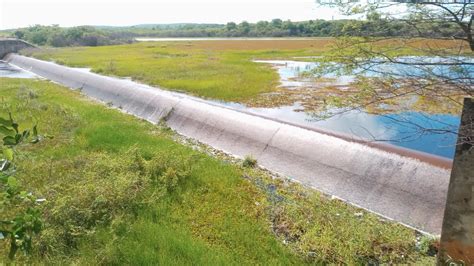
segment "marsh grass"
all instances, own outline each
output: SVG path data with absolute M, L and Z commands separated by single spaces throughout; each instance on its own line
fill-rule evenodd
M 94 72 L 122 77 L 129 77 L 153 86 L 160 86 L 166 89 L 185 92 L 201 97 L 234 102 L 247 102 L 253 100 L 262 94 L 276 91 L 279 83 L 279 76 L 269 65 L 251 62 L 256 59 L 317 60 L 300 57 L 311 56 L 318 56 L 330 51 L 335 39 L 329 38 L 318 38 L 313 40 L 271 40 L 205 41 L 173 42 L 147 42 L 124 45 L 95 47 L 44 48 L 40 50 L 24 50 L 24 54 L 74 67 L 90 67 Z M 411 42 L 411 46 L 393 52 L 393 56 L 400 55 L 415 55 L 420 54 L 420 47 L 434 46 L 448 49 L 459 46 L 457 41 L 447 41 L 416 39 Z M 394 40 L 383 40 L 374 45 L 385 49 L 399 41 Z
M 327 42 L 307 42 L 299 43 L 295 41 L 297 45 L 293 45 L 291 41 L 280 41 L 229 42 L 203 42 L 139 43 L 128 45 L 97 47 L 87 47 L 55 49 L 44 49 L 37 51 L 24 52 L 41 59 L 54 61 L 61 64 L 77 67 L 90 67 L 95 72 L 107 75 L 113 75 L 123 77 L 131 77 L 136 80 L 155 86 L 161 86 L 167 89 L 187 92 L 202 97 L 228 101 L 246 101 L 262 93 L 274 91 L 279 82 L 278 74 L 269 66 L 252 62 L 253 59 L 271 58 L 312 55 L 324 48 Z
M 75 92 L 45 81 L 13 79 L 0 79 L 2 100 L 0 114 L 13 111 L 23 125 L 37 123 L 40 131 L 55 137 L 26 150 L 19 162 L 18 178 L 23 183 L 35 188 L 34 193 L 46 199 L 43 209 L 45 228 L 35 243 L 34 257 L 19 257 L 18 263 L 45 264 L 68 264 L 91 265 L 99 264 L 180 265 L 212 264 L 227 265 L 276 265 L 330 263 L 348 263 L 411 262 L 430 259 L 415 249 L 415 232 L 400 225 L 380 220 L 377 216 L 364 212 L 362 217 L 353 215 L 360 210 L 293 183 L 274 178 L 269 173 L 257 168 L 243 168 L 241 162 L 224 157 L 216 158 L 203 151 L 175 142 L 176 137 L 171 130 L 151 124 L 89 100 Z M 30 99 L 28 105 L 23 104 L 25 97 Z

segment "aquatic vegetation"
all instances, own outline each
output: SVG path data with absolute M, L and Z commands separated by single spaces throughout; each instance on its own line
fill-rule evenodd
M 453 86 L 444 85 L 442 89 L 435 85 L 427 84 L 423 91 L 412 91 L 410 78 L 376 78 L 369 76 L 356 78 L 349 75 L 340 77 L 320 77 L 311 72 L 318 66 L 312 63 L 289 61 L 271 61 L 260 60 L 261 63 L 269 63 L 282 74 L 282 84 L 276 91 L 262 94 L 244 103 L 251 107 L 263 107 L 267 108 L 292 105 L 297 103 L 303 107 L 300 111 L 314 114 L 316 116 L 324 114 L 328 110 L 342 108 L 350 109 L 351 108 L 360 109 L 369 113 L 378 114 L 400 113 L 406 111 L 415 111 L 430 114 L 451 114 L 456 115 L 460 113 L 461 107 L 458 103 L 465 93 Z M 452 101 L 446 101 L 447 97 Z
M 66 65 L 80 67 L 91 67 L 92 71 L 103 74 L 127 77 L 149 84 L 163 87 L 167 89 L 187 92 L 202 97 L 228 101 L 244 101 L 265 92 L 272 92 L 278 84 L 278 75 L 268 66 L 252 62 L 254 58 L 283 57 L 311 54 L 321 50 L 327 44 L 328 40 L 316 41 L 286 41 L 282 42 L 264 41 L 250 41 L 245 43 L 232 41 L 212 42 L 177 42 L 165 43 L 161 42 L 149 43 L 139 43 L 127 45 L 87 48 L 44 49 L 37 51 L 24 52 L 32 56 Z
M 289 89 L 281 88 L 278 74 L 273 70 L 271 65 L 253 62 L 257 59 L 289 59 L 297 61 L 318 61 L 320 55 L 329 50 L 335 40 L 330 38 L 321 38 L 311 40 L 229 41 L 146 42 L 126 45 L 99 47 L 82 47 L 26 51 L 22 52 L 41 59 L 54 61 L 61 64 L 78 67 L 91 67 L 93 72 L 131 78 L 148 84 L 212 99 L 243 103 L 251 107 L 275 107 L 299 103 L 304 107 L 304 111 L 313 113 L 344 105 L 349 108 L 357 100 L 361 106 L 366 106 L 370 112 L 394 112 L 406 98 L 401 97 L 394 101 L 386 100 L 375 105 L 370 105 L 376 95 L 372 92 L 362 93 L 365 81 L 351 84 L 351 86 L 333 84 L 335 78 L 327 77 L 315 77 L 308 72 L 301 71 L 299 75 L 289 80 L 298 82 L 303 81 L 303 86 Z M 427 89 L 425 98 L 412 105 L 413 110 L 431 113 L 458 113 L 459 107 L 431 97 Z M 393 51 L 400 55 L 420 54 L 419 46 L 431 45 L 446 48 L 457 47 L 458 42 L 418 39 L 414 39 L 406 49 Z M 377 46 L 386 47 L 398 41 L 396 39 L 380 41 Z M 387 93 L 390 88 L 381 86 L 380 93 Z

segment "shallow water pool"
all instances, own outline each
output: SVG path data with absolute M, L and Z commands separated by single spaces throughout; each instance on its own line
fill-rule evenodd
M 4 61 L 0 61 L 0 77 L 15 78 L 33 78 L 38 77 L 38 76 L 32 73 L 11 65 Z

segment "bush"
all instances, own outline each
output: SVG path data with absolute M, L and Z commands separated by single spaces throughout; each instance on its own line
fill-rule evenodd
M 22 180 L 16 177 L 17 168 L 16 164 L 18 155 L 18 148 L 29 143 L 38 143 L 42 137 L 38 135 L 36 125 L 30 130 L 21 131 L 17 122 L 12 117 L 11 112 L 8 119 L 0 117 L 0 138 L 2 139 L 0 147 L 0 210 L 1 214 L 0 223 L 0 240 L 9 242 L 9 259 L 13 260 L 17 252 L 21 250 L 27 255 L 33 250 L 33 238 L 40 233 L 42 226 L 41 212 L 38 206 L 39 202 L 34 194 L 27 188 L 23 184 Z
M 188 176 L 191 170 L 191 161 L 189 157 L 185 156 L 176 153 L 174 154 L 156 154 L 153 158 L 149 163 L 147 167 L 147 176 L 153 181 L 161 185 L 162 188 L 168 192 L 172 192 L 176 190 L 178 186 L 184 183 Z
M 257 160 L 251 155 L 247 155 L 244 159 L 243 164 L 242 162 L 243 167 L 253 168 L 254 167 L 257 165 Z

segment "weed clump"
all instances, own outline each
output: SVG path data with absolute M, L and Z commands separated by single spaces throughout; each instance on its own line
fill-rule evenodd
M 242 166 L 248 168 L 252 168 L 256 167 L 257 163 L 257 161 L 252 155 L 248 155 L 246 156 L 245 157 L 243 163 L 242 161 Z
M 191 162 L 189 157 L 176 153 L 172 154 L 157 154 L 152 158 L 148 164 L 147 169 L 147 175 L 149 179 L 167 192 L 172 192 L 177 190 L 179 186 L 183 184 L 186 180 L 189 175 L 191 168 Z

